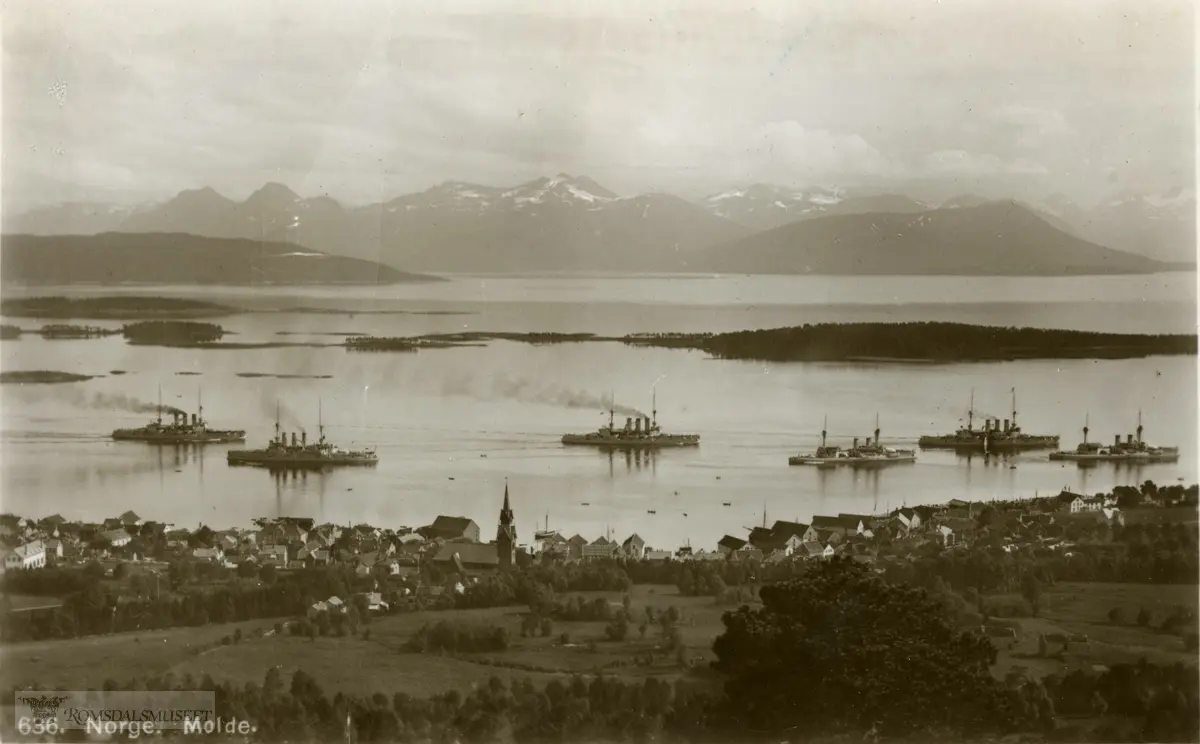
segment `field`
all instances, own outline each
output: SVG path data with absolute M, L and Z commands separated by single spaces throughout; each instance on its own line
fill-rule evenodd
M 1181 636 L 1157 629 L 1162 621 L 1175 606 L 1182 605 L 1196 612 L 1199 602 L 1196 586 L 1063 582 L 1042 591 L 1040 617 L 1019 619 L 1021 630 L 1016 646 L 1011 650 L 1001 650 L 994 673 L 1001 678 L 1013 667 L 1024 667 L 1038 675 L 1069 671 L 1080 666 L 1136 662 L 1142 658 L 1154 664 L 1196 663 L 1197 653 L 1186 651 Z M 1041 633 L 1087 634 L 1091 648 L 1068 655 L 1065 661 L 1038 657 L 1038 638 Z M 1126 624 L 1114 624 L 1108 618 L 1109 611 L 1117 607 L 1124 608 L 1130 618 Z M 1139 627 L 1134 620 L 1142 607 L 1154 613 L 1152 627 Z
M 708 597 L 681 597 L 674 587 L 636 586 L 631 593 L 633 613 L 640 619 L 648 605 L 661 612 L 674 605 L 683 613 L 682 632 L 688 661 L 700 661 L 693 670 L 680 667 L 673 654 L 662 653 L 656 666 L 634 666 L 635 656 L 650 653 L 660 640 L 660 630 L 649 628 L 643 641 L 634 622 L 626 641 L 614 642 L 604 638 L 604 622 L 556 623 L 549 637 L 521 638 L 520 629 L 524 608 L 514 607 L 377 615 L 368 626 L 371 637 L 319 637 L 313 640 L 296 637 L 253 637 L 254 629 L 271 629 L 276 621 L 261 621 L 8 646 L 0 649 L 0 665 L 6 682 L 22 684 L 101 686 L 106 678 L 123 682 L 135 676 L 145 677 L 170 671 L 174 676 L 211 674 L 214 679 L 261 683 L 267 669 L 276 665 L 286 679 L 299 668 L 315 676 L 325 690 L 357 694 L 406 692 L 418 696 L 453 689 L 465 690 L 490 678 L 530 677 L 537 684 L 576 673 L 590 673 L 606 665 L 605 673 L 628 678 L 706 677 L 712 641 L 722 631 L 721 608 Z M 507 627 L 513 642 L 507 651 L 470 655 L 470 660 L 435 654 L 418 654 L 402 651 L 403 644 L 425 624 L 444 620 L 474 621 Z M 244 637 L 239 645 L 210 646 L 240 627 Z M 575 594 L 590 600 L 600 596 L 619 606 L 622 593 L 584 592 Z M 571 639 L 566 647 L 558 640 L 564 631 Z M 530 666 L 552 671 L 527 671 Z
M 376 692 L 427 695 L 451 689 L 466 690 L 495 676 L 505 679 L 529 677 L 537 684 L 576 673 L 591 674 L 602 668 L 606 674 L 626 679 L 663 678 L 715 679 L 707 667 L 713 641 L 722 631 L 721 615 L 725 610 L 706 597 L 682 597 L 674 587 L 638 585 L 630 593 L 634 618 L 625 641 L 607 641 L 602 622 L 556 622 L 549 636 L 521 638 L 522 607 L 407 613 L 377 616 L 367 626 L 369 637 L 254 637 L 254 630 L 273 628 L 275 621 L 268 620 L 0 647 L 0 666 L 6 683 L 99 687 L 108 678 L 120 681 L 170 672 L 177 676 L 210 674 L 217 680 L 261 683 L 267 669 L 276 666 L 286 679 L 299 668 L 315 676 L 326 691 L 368 695 Z M 1037 676 L 1088 666 L 1132 662 L 1144 657 L 1154 663 L 1196 662 L 1196 654 L 1185 651 L 1182 638 L 1156 628 L 1176 604 L 1197 609 L 1195 586 L 1062 583 L 1043 591 L 1039 618 L 1021 618 L 1017 644 L 1002 649 L 993 672 L 999 678 L 1021 666 Z M 507 627 L 512 642 L 506 651 L 456 656 L 405 652 L 403 646 L 424 624 L 454 619 Z M 681 611 L 686 666 L 680 665 L 675 654 L 656 648 L 662 642 L 660 630 L 652 625 L 642 639 L 637 629 L 648 605 L 661 612 L 674 605 Z M 1038 640 L 1040 633 L 1080 633 L 1088 635 L 1091 647 L 1061 659 L 1039 657 Z M 621 592 L 577 592 L 588 601 L 601 596 L 615 605 L 621 604 Z M 1142 606 L 1156 613 L 1153 627 L 1139 627 L 1134 620 Z M 1126 625 L 1109 622 L 1108 611 L 1118 606 L 1125 608 L 1131 620 Z M 245 638 L 237 645 L 214 645 L 240 627 Z M 653 653 L 658 653 L 652 665 L 635 663 Z

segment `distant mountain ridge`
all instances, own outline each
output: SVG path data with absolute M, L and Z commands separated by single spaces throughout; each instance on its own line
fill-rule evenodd
M 201 285 L 389 284 L 441 280 L 437 277 L 408 273 L 378 263 L 319 252 L 289 244 L 169 233 L 104 233 L 92 236 L 51 236 L 5 235 L 0 246 L 0 280 L 9 285 L 121 284 L 130 283 Z
M 726 248 L 764 245 L 772 239 L 758 235 L 802 222 L 873 215 L 915 215 L 964 210 L 969 217 L 946 222 L 961 234 L 931 236 L 963 253 L 984 249 L 994 238 L 985 239 L 980 208 L 997 203 L 977 194 L 964 194 L 933 205 L 897 193 L 827 187 L 796 189 L 762 183 L 717 193 L 694 203 L 663 193 L 620 196 L 587 177 L 561 174 L 507 187 L 451 181 L 372 205 L 348 208 L 329 196 L 303 198 L 281 183 L 267 183 L 241 203 L 206 187 L 185 191 L 164 203 L 133 208 L 77 204 L 35 210 L 6 221 L 5 233 L 23 230 L 31 234 L 172 233 L 282 243 L 423 272 L 504 273 L 595 271 L 636 272 L 751 271 L 737 256 L 718 256 Z M 1195 194 L 1181 189 L 1161 196 L 1126 194 L 1089 212 L 1058 195 L 1038 204 L 1019 204 L 1046 225 L 1026 225 L 1043 251 L 1067 250 L 1070 255 L 1031 255 L 1031 274 L 1077 273 L 1089 266 L 1100 272 L 1169 270 L 1195 258 L 1178 245 L 1194 246 L 1195 220 L 1182 217 Z M 958 254 L 946 263 L 949 273 L 973 270 L 1005 273 L 1018 270 L 998 259 L 976 261 Z M 1143 262 L 1104 253 L 1101 246 L 1121 248 L 1133 244 L 1146 248 L 1142 254 L 1161 255 L 1168 263 Z M 889 262 L 877 260 L 864 265 L 826 258 L 816 264 L 872 273 Z M 851 220 L 837 227 L 860 249 L 870 238 Z M 1097 253 L 1084 257 L 1084 241 Z M 808 264 L 802 271 L 825 271 Z
M 1140 256 L 1097 246 L 1056 228 L 1032 210 L 1014 201 L 989 202 L 976 206 L 952 206 L 913 214 L 879 213 L 831 216 L 795 222 L 708 250 L 694 262 L 696 270 L 724 273 L 774 274 L 921 275 L 1038 276 L 1139 273 L 1173 270 L 1177 267 Z

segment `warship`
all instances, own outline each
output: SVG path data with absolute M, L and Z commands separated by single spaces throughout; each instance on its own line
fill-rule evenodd
M 325 439 L 323 421 L 319 412 L 319 440 L 309 445 L 306 432 L 301 432 L 298 442 L 296 432 L 291 432 L 289 443 L 288 433 L 281 431 L 277 413 L 275 435 L 264 449 L 250 450 L 232 450 L 227 453 L 227 462 L 231 465 L 248 465 L 261 466 L 273 469 L 319 469 L 342 466 L 375 466 L 378 462 L 378 457 L 374 450 L 345 450 L 328 443 Z
M 652 404 L 652 418 L 641 415 L 634 417 L 627 417 L 623 428 L 616 428 L 614 421 L 614 410 L 610 404 L 608 425 L 601 427 L 594 432 L 564 435 L 561 440 L 563 445 L 582 445 L 615 449 L 630 449 L 698 446 L 700 438 L 698 434 L 668 434 L 662 432 L 657 422 L 656 398 Z
M 1177 462 L 1179 456 L 1178 447 L 1169 447 L 1153 446 L 1143 442 L 1143 427 L 1139 410 L 1136 434 L 1127 434 L 1125 442 L 1121 442 L 1121 434 L 1114 435 L 1114 443 L 1110 446 L 1088 441 L 1088 417 L 1085 417 L 1085 424 L 1082 430 L 1083 442 L 1073 451 L 1057 451 L 1050 453 L 1049 459 L 1053 461 L 1100 462 L 1120 462 L 1143 463 Z
M 940 448 L 962 450 L 978 450 L 986 453 L 1033 449 L 1049 449 L 1058 447 L 1060 438 L 1056 435 L 1036 435 L 1023 433 L 1017 423 L 1016 388 L 1012 389 L 1012 420 L 1004 419 L 1002 427 L 1000 419 L 993 417 L 985 417 L 983 429 L 973 428 L 974 410 L 974 394 L 972 390 L 967 427 L 948 435 L 921 436 L 918 441 L 919 448 Z
M 198 400 L 198 413 L 189 414 L 183 411 L 162 405 L 160 388 L 156 419 L 143 427 L 130 429 L 118 429 L 112 432 L 112 439 L 123 441 L 137 441 L 166 444 L 201 443 L 228 443 L 245 441 L 245 430 L 224 430 L 210 429 L 203 417 L 203 405 Z M 163 413 L 166 409 L 172 416 L 172 424 L 163 424 Z
M 877 466 L 896 463 L 914 463 L 917 457 L 914 450 L 902 450 L 885 447 L 880 444 L 880 431 L 877 413 L 874 437 L 867 436 L 863 445 L 859 446 L 859 439 L 855 437 L 851 448 L 846 451 L 836 446 L 827 446 L 826 441 L 827 433 L 826 429 L 827 419 L 823 424 L 821 435 L 821 444 L 814 454 L 802 454 L 789 458 L 789 465 L 837 466 L 843 465 L 858 466 Z

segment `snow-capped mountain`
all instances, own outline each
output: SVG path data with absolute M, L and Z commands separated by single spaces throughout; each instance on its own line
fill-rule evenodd
M 816 187 L 805 189 L 795 189 L 767 184 L 755 184 L 746 188 L 726 191 L 711 195 L 700 202 L 711 213 L 760 231 L 803 220 L 842 214 L 859 214 L 873 212 L 889 212 L 910 213 L 925 210 L 928 206 L 904 196 L 892 194 L 858 195 L 838 187 Z
M 589 270 L 634 271 L 685 270 L 689 252 L 747 234 L 749 230 L 673 196 L 653 193 L 623 198 L 585 176 L 559 174 L 506 188 L 461 182 L 446 182 L 428 189 L 364 207 L 346 208 L 330 197 L 302 198 L 283 184 L 267 183 L 243 202 L 232 201 L 209 187 L 185 191 L 164 203 L 104 224 L 103 230 L 133 233 L 186 233 L 200 236 L 286 242 L 338 255 L 381 261 L 390 265 L 424 271 L 499 272 Z M 53 224 L 45 215 L 40 221 Z
M 1054 194 L 1038 204 L 1039 209 L 1056 217 L 1073 227 L 1075 233 L 1101 245 L 1132 252 L 1167 262 L 1196 262 L 1196 195 L 1194 190 L 1178 187 L 1159 193 L 1144 193 L 1125 190 L 1089 209 L 1082 208 L 1063 195 Z

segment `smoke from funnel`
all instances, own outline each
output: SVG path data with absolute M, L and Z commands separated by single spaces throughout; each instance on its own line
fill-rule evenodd
M 123 394 L 115 393 L 86 392 L 77 388 L 64 388 L 52 392 L 52 397 L 76 407 L 100 410 L 123 411 L 134 413 L 156 413 L 160 412 L 160 407 L 157 403 L 144 401 L 134 397 Z M 161 405 L 161 412 L 167 414 L 184 414 L 182 410 L 169 405 Z
M 591 409 L 607 411 L 612 404 L 611 396 L 594 394 L 586 391 L 574 390 L 525 378 L 513 378 L 503 374 L 497 374 L 482 382 L 465 375 L 447 375 L 441 379 L 441 394 L 447 396 L 466 396 L 484 400 L 500 399 L 531 403 L 537 403 L 568 408 Z M 618 414 L 629 416 L 644 417 L 644 413 L 635 408 L 618 404 L 611 408 Z
M 276 392 L 271 388 L 264 386 L 260 392 L 260 405 L 263 415 L 273 423 L 276 419 L 277 413 L 280 426 L 285 429 L 305 432 L 305 428 L 299 417 L 280 399 L 276 396 Z

